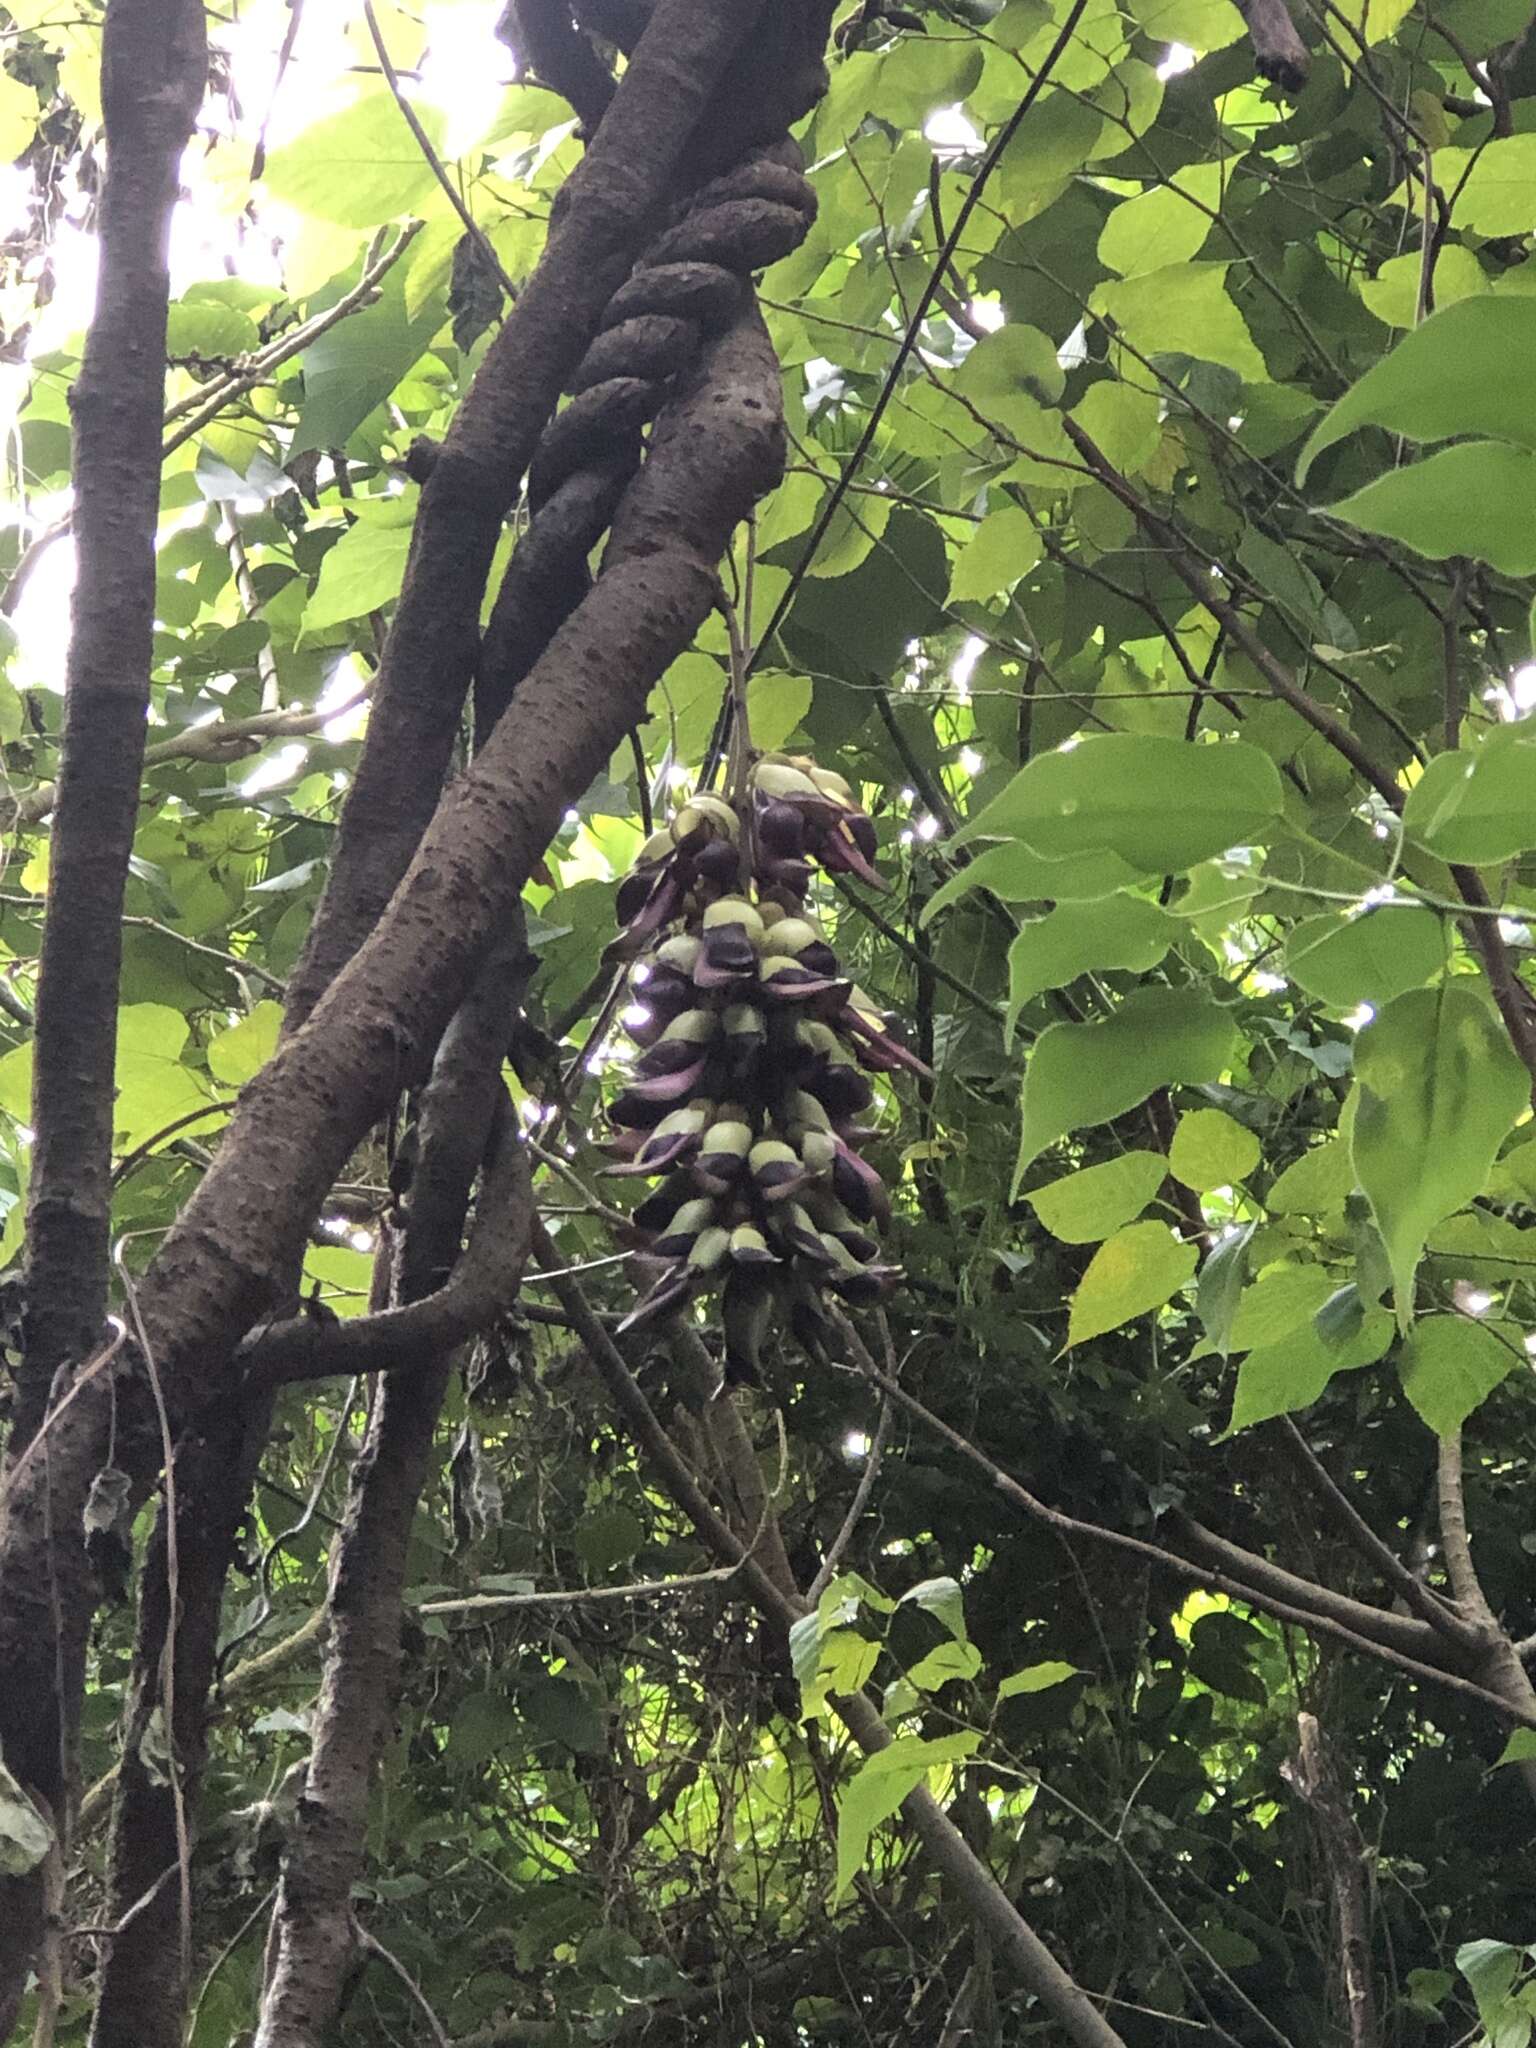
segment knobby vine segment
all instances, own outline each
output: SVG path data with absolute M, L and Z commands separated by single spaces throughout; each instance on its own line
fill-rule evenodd
M 750 274 L 796 249 L 814 219 L 815 198 L 804 178 L 799 149 L 786 138 L 754 152 L 674 205 L 676 217 L 648 246 L 599 316 L 595 338 L 565 380 L 572 400 L 549 422 L 532 457 L 528 481 L 528 524 L 504 576 L 476 663 L 475 723 L 482 745 L 528 671 L 588 591 L 588 558 L 601 539 L 642 459 L 642 433 L 700 356 L 706 338 L 717 337 L 739 319 Z
M 369 734 L 344 811 L 324 903 L 289 992 L 289 1019 L 299 1023 L 383 911 L 436 805 L 476 658 L 478 610 L 499 534 L 568 372 L 583 352 L 599 314 L 634 261 L 637 243 L 663 205 L 714 87 L 758 15 L 753 1 L 728 14 L 695 0 L 659 0 L 650 26 L 581 165 L 564 190 L 543 258 L 499 332 L 435 457 L 425 484 L 399 604 L 373 689 Z

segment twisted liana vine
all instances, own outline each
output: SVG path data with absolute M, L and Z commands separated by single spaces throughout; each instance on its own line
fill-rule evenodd
M 548 423 L 533 458 L 528 481 L 530 524 L 520 538 L 502 582 L 480 654 L 475 685 L 476 728 L 483 739 L 518 685 L 590 587 L 589 561 L 643 457 L 645 431 L 698 358 L 702 341 L 725 330 L 742 308 L 752 272 L 794 251 L 814 220 L 815 201 L 797 145 L 787 137 L 753 151 L 677 205 L 671 224 L 654 238 L 602 314 L 596 336 L 567 380 L 570 402 Z

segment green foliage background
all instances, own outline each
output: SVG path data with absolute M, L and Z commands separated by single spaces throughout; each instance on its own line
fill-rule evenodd
M 813 753 L 853 781 L 879 825 L 890 898 L 823 905 L 838 947 L 939 1077 L 882 1097 L 879 1161 L 897 1196 L 892 1341 L 905 1386 L 1037 1494 L 1083 1518 L 1160 1541 L 1182 1514 L 1361 1599 L 1385 1596 L 1281 1455 L 1291 1416 L 1378 1532 L 1434 1579 L 1436 1434 L 1465 1428 L 1467 1507 L 1488 1600 L 1517 1640 L 1536 1626 L 1531 1567 L 1536 1159 L 1520 1036 L 1536 912 L 1536 678 L 1529 627 L 1536 556 L 1536 58 L 1525 0 L 1344 0 L 1320 9 L 1311 78 L 1295 101 L 1262 84 L 1229 0 L 1090 0 L 1064 58 L 991 172 L 895 383 L 895 350 L 981 161 L 1059 29 L 1063 0 L 963 0 L 844 40 L 804 139 L 821 213 L 807 244 L 762 283 L 792 430 L 791 467 L 726 576 L 758 663 L 749 701 L 756 744 Z M 892 1785 L 842 1757 L 826 1694 L 872 1681 L 903 1738 L 897 1794 L 924 1773 L 1128 2041 L 1343 2042 L 1318 1841 L 1282 1775 L 1304 1710 L 1328 1728 L 1367 1849 L 1384 2041 L 1530 2038 L 1530 1807 L 1486 1710 L 1232 1600 L 1050 1533 L 848 1369 L 809 1371 L 785 1348 L 753 1417 L 795 1565 L 812 1577 L 878 1434 L 880 1471 L 837 1578 L 785 1671 L 728 1582 L 549 1606 L 521 1596 L 676 1579 L 710 1564 L 631 1462 L 564 1333 L 520 1319 L 477 1349 L 417 1535 L 405 1689 L 380 1779 L 361 1911 L 457 2038 L 567 2042 L 646 2039 L 851 2041 L 1031 2038 L 1032 2016 L 885 1819 Z M 131 886 L 120 1043 L 116 1228 L 131 1272 L 195 1184 L 225 1109 L 275 1045 L 282 985 L 313 913 L 356 741 L 336 707 L 363 692 L 409 543 L 412 438 L 441 432 L 486 345 L 496 299 L 382 81 L 359 72 L 344 103 L 250 168 L 260 114 L 218 94 L 185 175 L 279 257 L 185 285 L 173 307 L 151 755 Z M 366 1388 L 287 1394 L 237 1585 L 199 1856 L 200 2048 L 237 2036 L 259 1981 L 270 1829 L 315 1704 L 313 1637 L 260 1664 L 315 1612 Z M 14 0 L 0 78 L 0 148 L 31 180 L 27 226 L 0 249 L 0 309 L 19 386 L 0 551 L 15 601 L 68 480 L 67 399 L 79 338 L 24 356 L 62 223 L 89 223 L 95 48 L 92 10 Z M 0 715 L 12 823 L 0 912 L 0 1252 L 17 1258 L 28 1160 L 28 1025 L 59 711 L 57 661 L 12 631 Z M 582 1044 L 617 880 L 644 837 L 630 750 L 574 806 L 531 902 L 538 1020 Z M 451 171 L 514 281 L 536 262 L 552 198 L 580 152 L 561 101 L 516 83 Z M 658 804 L 690 783 L 726 688 L 727 633 L 716 619 L 668 676 L 639 742 Z M 385 1162 L 361 1154 L 308 1255 L 308 1280 L 340 1315 L 364 1306 Z M 545 1214 L 572 1262 L 609 1260 L 591 1118 L 619 1051 L 603 1046 Z M 109 1770 L 132 1624 L 122 1605 L 99 1624 L 86 1717 L 87 1777 Z M 343 2024 L 347 2041 L 420 2035 L 402 1985 L 372 1971 Z M 686 1983 L 723 1975 L 768 1986 L 758 2015 L 676 2005 Z M 407 71 L 457 0 L 379 11 Z M 79 1947 L 59 2039 L 84 2039 L 89 1950 Z M 587 1276 L 601 1306 L 630 1298 L 612 1261 Z M 101 1877 L 100 1803 L 82 1847 L 86 1891 Z M 330 326 L 322 317 L 383 264 L 376 292 Z M 652 1398 L 689 1414 L 658 1361 Z

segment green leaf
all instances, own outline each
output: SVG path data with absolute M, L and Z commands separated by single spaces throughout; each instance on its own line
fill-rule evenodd
M 982 409 L 1003 418 L 1005 425 L 1008 405 L 1021 392 L 1026 394 L 1034 407 L 1053 405 L 1062 395 L 1066 376 L 1058 360 L 1057 345 L 1038 329 L 1022 324 L 1010 323 L 978 341 L 965 358 L 954 380 L 954 388 Z
M 1098 243 L 1098 259 L 1106 267 L 1128 277 L 1185 262 L 1196 255 L 1213 228 L 1212 212 L 1219 209 L 1225 177 L 1231 174 L 1229 163 L 1191 164 L 1175 173 L 1169 182 L 1156 185 L 1120 203 L 1108 217 Z
M 499 1750 L 519 1737 L 520 1723 L 510 1700 L 503 1692 L 478 1691 L 465 1694 L 454 1712 L 447 1739 L 447 1755 L 451 1765 L 467 1771 L 480 1766 Z
M 1158 1153 L 1136 1150 L 1094 1166 L 1078 1170 L 1027 1193 L 1026 1198 L 1048 1231 L 1063 1242 L 1078 1244 L 1104 1240 L 1138 1215 L 1156 1193 L 1167 1171 L 1167 1161 Z
M 955 836 L 958 844 L 983 836 L 1017 838 L 1048 860 L 1111 852 L 1143 875 L 1175 872 L 1263 833 L 1284 807 L 1279 773 L 1266 753 L 1242 741 L 1201 744 L 1144 734 L 1107 734 L 1036 757 Z
M 1337 11 L 1339 18 L 1358 31 L 1366 45 L 1378 43 L 1393 34 L 1412 10 L 1415 0 L 1338 0 Z
M 187 296 L 168 307 L 166 349 L 167 355 L 239 355 L 257 348 L 261 337 L 255 321 L 241 309 L 215 300 Z
M 1502 1941 L 1483 1939 L 1462 1944 L 1455 1953 L 1456 1966 L 1471 1987 L 1481 2020 L 1488 2026 L 1495 2023 L 1525 1958 L 1524 1951 Z
M 302 355 L 305 397 L 290 456 L 316 448 L 342 447 L 374 408 L 390 396 L 422 354 L 442 321 L 443 301 L 436 295 L 408 316 L 404 297 L 405 283 L 398 265 L 383 282 L 378 301 L 322 334 Z
M 307 634 L 317 634 L 330 627 L 393 603 L 398 596 L 411 540 L 409 525 L 387 526 L 372 520 L 355 523 L 325 554 L 315 590 L 304 610 L 303 627 Z
M 1492 736 L 1478 749 L 1437 754 L 1409 792 L 1402 820 L 1408 837 L 1443 860 L 1481 866 L 1510 859 L 1536 846 L 1536 742 L 1519 728 Z
M 207 1088 L 179 1057 L 190 1035 L 187 1021 L 179 1011 L 155 1003 L 125 1006 L 118 1014 L 114 1132 L 116 1143 L 125 1151 L 158 1135 L 176 1120 L 211 1102 Z
M 905 1675 L 909 1683 L 921 1692 L 936 1693 L 950 1682 L 972 1680 L 981 1669 L 981 1654 L 970 1642 L 949 1641 L 940 1644 L 911 1667 Z
M 812 1720 L 824 1716 L 833 1697 L 855 1694 L 866 1684 L 878 1661 L 881 1646 L 851 1629 L 835 1629 L 821 1637 L 816 1664 L 808 1677 L 802 1680 L 802 1718 Z
M 1433 1315 L 1416 1321 L 1396 1361 L 1405 1395 L 1422 1420 L 1439 1436 L 1452 1435 L 1524 1357 L 1520 1332 L 1511 1325 L 1494 1325 L 1457 1315 Z
M 945 49 L 933 50 L 922 39 L 904 38 L 880 61 L 871 110 L 896 128 L 921 128 L 925 119 L 935 108 L 963 101 L 976 84 L 982 70 L 983 53 L 970 39 L 956 38 Z
M 985 601 L 1005 594 L 1042 559 L 1043 547 L 1038 521 L 1020 506 L 1006 502 L 988 513 L 954 560 L 948 595 L 948 602 Z
M 0 163 L 11 164 L 25 152 L 35 135 L 40 110 L 37 93 L 32 86 L 8 73 L 0 73 Z
M 1238 307 L 1225 288 L 1229 264 L 1221 261 L 1177 264 L 1097 287 L 1093 295 L 1093 309 L 1108 316 L 1142 355 L 1179 354 L 1230 367 L 1247 381 L 1263 382 L 1269 374 Z
M 890 498 L 874 494 L 855 502 L 845 499 L 835 509 L 807 574 L 816 578 L 832 580 L 847 574 L 860 565 L 882 539 L 894 508 Z
M 1511 1763 L 1536 1760 L 1536 1728 L 1520 1727 L 1512 1732 L 1495 1763 L 1495 1767 Z
M 271 194 L 303 214 L 354 228 L 368 228 L 415 214 L 437 189 L 434 171 L 407 124 L 392 93 L 382 87 L 314 125 L 271 153 L 263 180 Z M 433 144 L 440 150 L 444 132 L 444 116 L 424 103 L 415 109 Z
M 595 1571 L 609 1571 L 628 1561 L 643 1547 L 646 1535 L 644 1524 L 630 1509 L 620 1506 L 591 1510 L 583 1516 L 572 1536 L 573 1546 L 589 1568 Z
M 920 1582 L 902 1595 L 899 1605 L 914 1604 L 933 1614 L 956 1640 L 964 1642 L 968 1637 L 964 1615 L 962 1590 L 958 1582 L 950 1576 L 938 1576 Z
M 1114 468 L 1126 475 L 1134 475 L 1150 462 L 1161 442 L 1163 432 L 1158 398 L 1154 392 L 1106 377 L 1091 385 L 1071 414 Z
M 1454 194 L 1451 217 L 1454 227 L 1471 227 L 1484 236 L 1524 235 L 1531 230 L 1531 191 L 1536 188 L 1536 134 L 1528 131 L 1486 141 L 1473 150 L 1453 149 L 1437 154 L 1436 177 L 1451 180 L 1442 188 Z M 1528 363 L 1517 370 L 1529 373 Z
M 1250 1249 L 1256 1226 L 1252 1224 L 1226 1232 L 1209 1253 L 1201 1269 L 1196 1292 L 1196 1311 L 1211 1349 L 1225 1359 L 1232 1347 L 1231 1328 L 1247 1273 Z
M 1481 1193 L 1502 1141 L 1529 1101 L 1530 1079 L 1498 1019 L 1481 995 L 1468 986 L 1456 984 L 1399 995 L 1358 1036 L 1354 1058 L 1359 1088 L 1351 1151 L 1359 1183 L 1369 1200 L 1391 1264 L 1399 1324 L 1406 1331 L 1412 1314 L 1413 1277 L 1428 1231 Z
M 937 890 L 924 907 L 921 920 L 925 926 L 941 911 L 974 889 L 986 888 L 1006 902 L 1100 899 L 1142 879 L 1135 868 L 1114 853 L 1094 853 L 1070 859 L 1048 860 L 1020 842 L 986 849 L 957 871 Z
M 310 1245 L 305 1255 L 304 1272 L 306 1280 L 318 1286 L 322 1298 L 334 1314 L 344 1317 L 362 1314 L 366 1310 L 373 1276 L 374 1254 L 345 1245 Z
M 1275 1180 L 1266 1199 L 1266 1206 L 1273 1215 L 1297 1214 L 1319 1216 L 1342 1210 L 1346 1199 L 1356 1185 L 1353 1161 L 1346 1139 L 1332 1136 L 1303 1154 Z
M 1231 1417 L 1224 1438 L 1278 1415 L 1302 1411 L 1318 1399 L 1335 1373 L 1372 1364 L 1382 1357 L 1392 1341 L 1392 1318 L 1380 1311 L 1367 1314 L 1357 1334 L 1347 1343 L 1332 1346 L 1318 1332 L 1314 1324 L 1307 1323 L 1273 1345 L 1251 1351 L 1239 1366 Z
M 1446 966 L 1447 933 L 1437 913 L 1416 905 L 1380 905 L 1351 918 L 1328 914 L 1304 920 L 1291 931 L 1285 954 L 1285 974 L 1303 989 L 1334 1008 L 1349 1010 L 1363 1002 L 1378 1006 L 1429 980 Z
M 837 1865 L 831 1900 L 834 1904 L 846 1893 L 865 1863 L 872 1831 L 897 1811 L 903 1801 L 932 1770 L 963 1761 L 974 1753 L 982 1738 L 968 1731 L 931 1740 L 911 1736 L 898 1738 L 890 1746 L 865 1759 L 848 1784 L 838 1804 Z
M 1334 1281 L 1319 1264 L 1294 1264 L 1270 1268 L 1244 1291 L 1238 1303 L 1229 1334 L 1232 1350 L 1262 1349 L 1271 1346 L 1312 1320 L 1333 1292 Z
M 1167 1224 L 1146 1220 L 1124 1227 L 1098 1248 L 1072 1298 L 1067 1343 L 1072 1347 L 1166 1304 L 1194 1274 L 1198 1256 L 1196 1247 L 1177 1238 Z
M 649 758 L 658 758 L 669 748 L 679 762 L 691 762 L 704 752 L 718 717 L 727 679 L 720 662 L 710 655 L 694 650 L 682 654 L 668 669 L 651 700 L 654 715 L 641 730 Z
M 1050 1689 L 1079 1674 L 1079 1667 L 1057 1660 L 1048 1660 L 1024 1668 L 1004 1678 L 998 1685 L 997 1697 L 1000 1702 L 1013 1697 L 1033 1694 Z
M 1449 447 L 1403 469 L 1388 472 L 1329 509 L 1329 514 L 1367 531 L 1393 537 L 1433 560 L 1467 554 L 1512 576 L 1536 573 L 1536 454 L 1500 442 L 1480 441 Z
M 1182 43 L 1199 53 L 1226 47 L 1243 34 L 1242 18 L 1230 0 L 1129 0 L 1130 12 L 1148 35 L 1160 41 Z
M 1244 535 L 1238 549 L 1238 562 L 1251 574 L 1257 584 L 1277 601 L 1302 628 L 1309 643 L 1323 637 L 1325 600 L 1319 583 L 1299 553 L 1251 527 Z
M 808 678 L 777 670 L 765 670 L 752 676 L 748 684 L 748 718 L 753 746 L 764 751 L 778 750 L 802 725 L 811 707 L 814 686 Z
M 1468 298 L 1437 312 L 1404 337 L 1394 350 L 1359 379 L 1323 418 L 1305 444 L 1297 465 L 1297 480 L 1302 483 L 1318 454 L 1361 426 L 1374 424 L 1421 441 L 1477 433 L 1536 449 L 1536 298 L 1492 296 Z
M 209 1068 L 216 1080 L 229 1087 L 240 1088 L 252 1079 L 276 1050 L 283 1015 L 281 1005 L 272 1001 L 261 1001 L 244 1019 L 211 1037 L 207 1050 Z
M 1174 1176 L 1187 1186 L 1200 1192 L 1241 1181 L 1259 1162 L 1261 1145 L 1252 1132 L 1221 1110 L 1212 1108 L 1193 1110 L 1181 1116 L 1170 1148 L 1169 1167 Z
M 1374 278 L 1361 280 L 1359 288 L 1362 299 L 1376 317 L 1392 327 L 1413 328 L 1417 322 L 1419 293 L 1423 274 L 1423 257 L 1417 251 L 1382 262 Z M 1491 292 L 1492 282 L 1472 250 L 1452 242 L 1441 247 L 1434 269 L 1434 291 L 1436 307 L 1441 310 L 1470 297 Z
M 818 1610 L 802 1616 L 790 1625 L 789 1637 L 792 1671 L 797 1682 L 804 1688 L 813 1678 L 819 1661 L 822 1632 L 821 1616 Z
M 1005 1023 L 1005 1040 L 1011 1037 L 1021 1010 L 1043 990 L 1066 986 L 1091 969 L 1146 971 L 1157 965 L 1183 930 L 1180 921 L 1146 898 L 1119 893 L 1099 900 L 1057 908 L 1023 928 L 1008 950 L 1010 993 Z
M 1235 1033 L 1231 1018 L 1205 995 L 1195 990 L 1148 987 L 1133 992 L 1109 1020 L 1087 1024 L 1054 1023 L 1042 1033 L 1027 1062 L 1022 1094 L 1022 1128 L 1013 1184 L 1015 1198 L 1024 1172 L 1043 1151 L 1074 1129 L 1101 1124 L 1144 1101 L 1158 1087 L 1178 1083 L 1197 1085 L 1219 1081 L 1232 1058 Z

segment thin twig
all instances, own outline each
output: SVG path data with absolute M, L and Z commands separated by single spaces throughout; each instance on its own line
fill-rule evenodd
M 221 506 L 216 530 L 230 563 L 236 590 L 247 619 L 256 624 L 261 608 L 261 601 L 255 588 L 241 530 L 229 502 Z M 256 664 L 261 686 L 261 702 L 263 711 L 277 711 L 281 701 L 281 689 L 270 633 L 256 648 Z
M 151 1344 L 141 1313 L 137 1287 L 124 1258 L 125 1242 L 120 1239 L 113 1252 L 135 1338 L 149 1382 L 161 1437 L 163 1506 L 165 1530 L 166 1613 L 161 1671 L 161 1699 L 168 1775 L 173 1805 L 179 1884 L 180 1969 L 183 1994 L 189 1988 L 192 1959 L 191 1838 L 177 1738 L 175 1681 L 180 1610 L 180 1565 L 175 1445 L 164 1393 Z
M 829 872 L 829 878 L 837 890 L 869 924 L 923 970 L 975 1006 L 985 1015 L 1001 1021 L 1003 1013 L 1001 1007 L 972 985 L 930 957 L 926 957 L 912 939 L 884 917 L 838 872 Z
M 455 186 L 402 87 L 399 75 L 392 61 L 371 0 L 363 0 L 363 14 L 384 75 L 401 114 L 439 185 L 485 262 L 499 282 L 510 304 L 517 300 L 517 289 L 498 257 L 493 246 Z
M 188 2041 L 198 2039 L 198 2024 L 202 2009 L 212 1985 L 226 1963 L 264 1912 L 269 1909 L 275 1897 L 277 1888 L 275 1883 L 262 1897 L 218 1953 L 206 1973 L 193 2008 L 187 2030 Z
M 163 418 L 167 427 L 181 420 L 162 445 L 162 460 L 198 433 L 232 401 L 266 380 L 278 367 L 312 345 L 321 336 L 372 299 L 379 284 L 421 230 L 421 221 L 407 223 L 389 249 L 366 259 L 360 281 L 331 306 L 254 354 L 225 378 L 171 405 Z M 0 610 L 10 609 L 18 577 L 14 575 L 0 600 Z
M 1485 1687 L 1378 1642 L 1336 1620 L 1266 1593 L 1227 1571 L 1208 1566 L 1140 1538 L 1085 1521 L 1045 1505 L 973 1444 L 880 1370 L 849 1319 L 835 1312 L 859 1370 L 961 1455 L 985 1472 L 999 1493 L 1026 1514 L 1063 1535 L 1080 1536 L 1107 1545 L 1196 1583 L 1225 1593 L 1314 1635 L 1323 1635 L 1424 1682 L 1446 1688 L 1519 1725 L 1536 1727 L 1536 1713 L 1502 1698 Z
M 880 1413 L 863 1472 L 844 1520 L 806 1593 L 808 1603 L 815 1605 L 832 1580 L 857 1528 L 873 1491 L 889 1439 L 893 1410 L 890 1394 L 882 1393 Z M 888 1322 L 882 1315 L 880 1322 L 885 1363 L 893 1378 L 898 1374 Z
M 422 1603 L 411 1611 L 422 1616 L 468 1614 L 551 1605 L 578 1605 L 633 1598 L 650 1598 L 688 1592 L 705 1585 L 721 1583 L 739 1574 L 740 1564 L 731 1564 L 680 1577 L 593 1588 L 561 1589 L 501 1594 L 476 1594 Z
M 112 1334 L 82 1365 L 62 1400 L 48 1411 L 38 1429 L 9 1470 L 0 1480 L 0 1542 L 4 1539 L 6 1517 L 5 1511 L 11 1493 L 21 1475 L 68 1409 L 84 1390 L 111 1365 L 127 1338 L 127 1327 L 115 1316 L 109 1316 L 107 1321 Z
M 1311 1486 L 1367 1560 L 1371 1561 L 1416 1613 L 1452 1641 L 1466 1645 L 1471 1634 L 1464 1618 L 1420 1579 L 1373 1530 L 1332 1477 L 1292 1418 L 1287 1416 L 1280 1419 L 1290 1450 Z
M 404 1987 L 426 2020 L 438 2048 L 452 2048 L 450 2038 L 419 1985 L 395 1955 L 354 1917 L 354 1932 L 360 1948 L 382 1960 Z
M 212 959 L 261 984 L 281 1000 L 286 994 L 286 982 L 249 957 L 235 954 L 193 939 L 160 920 L 140 915 L 125 915 L 122 921 L 125 926 L 152 930 L 200 956 Z
M 242 759 L 259 750 L 260 744 L 268 738 L 304 736 L 320 730 L 368 700 L 369 689 L 366 685 L 350 697 L 329 708 L 304 707 L 262 712 L 242 719 L 225 721 L 212 720 L 146 746 L 144 754 L 145 769 L 163 762 L 181 760 L 221 763 Z M 40 783 L 16 802 L 11 819 L 12 828 L 41 822 L 53 809 L 58 796 L 55 783 Z M 250 971 L 282 989 L 286 986 L 252 965 Z M 125 918 L 124 923 L 149 923 L 146 919 Z
M 210 1102 L 183 1114 L 161 1127 L 123 1157 L 113 1170 L 111 1185 L 115 1188 L 130 1176 L 135 1167 L 152 1154 L 165 1140 L 184 1128 L 217 1115 L 227 1117 L 232 1113 L 233 1103 Z

